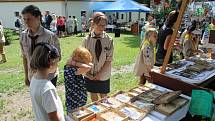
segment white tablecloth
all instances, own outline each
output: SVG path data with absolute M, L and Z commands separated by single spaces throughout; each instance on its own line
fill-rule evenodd
M 172 114 L 173 115 L 167 116 L 165 115 L 155 111 L 150 112 L 149 116 L 151 116 L 152 116 L 157 120 L 152 120 L 155 121 L 178 121 L 184 118 L 186 115 L 189 109 L 190 101 L 188 103 Z M 154 85 L 155 89 L 157 89 L 165 92 L 168 91 L 172 91 L 168 89 L 154 84 L 151 85 Z M 182 94 L 181 96 L 189 100 L 191 99 L 191 98 L 187 96 Z M 142 120 L 145 121 L 151 121 L 149 120 Z M 145 118 L 149 119 L 147 118 L 148 116 Z
M 213 78 L 211 77 L 215 76 L 215 69 L 208 71 L 204 71 L 200 73 L 200 74 L 196 76 L 192 79 L 181 76 L 174 74 L 174 72 L 179 72 L 183 70 L 185 70 L 187 65 L 192 65 L 195 63 L 188 61 L 184 61 L 188 63 L 184 66 L 180 68 L 169 71 L 166 71 L 165 74 L 166 75 L 170 77 L 178 79 L 183 81 L 187 83 L 194 84 L 199 84 L 207 80 L 208 79 Z
M 115 27 L 115 25 L 108 25 L 107 24 L 106 29 L 111 29 L 112 33 Z

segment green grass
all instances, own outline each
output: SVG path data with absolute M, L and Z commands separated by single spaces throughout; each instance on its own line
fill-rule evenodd
M 111 93 L 109 94 L 113 94 L 119 91 L 123 90 L 125 91 L 130 89 L 136 86 L 137 86 L 138 79 L 135 77 L 133 73 L 118 73 L 114 74 L 111 78 Z
M 6 102 L 5 100 L 0 99 L 0 110 L 3 110 L 4 108 L 4 106 Z
M 12 39 L 11 43 L 9 46 L 5 46 L 7 62 L 3 64 L 0 64 L 0 93 L 6 93 L 4 92 L 10 93 L 15 92 L 21 90 L 25 87 L 24 84 L 24 77 L 22 61 L 20 48 L 19 41 L 16 34 L 10 34 Z M 109 33 L 113 37 L 114 43 L 114 57 L 113 66 L 114 68 L 118 68 L 122 66 L 127 65 L 134 63 L 137 53 L 138 55 L 139 47 L 139 40 L 137 36 L 135 36 L 128 34 L 121 34 L 121 38 L 115 38 L 113 33 Z M 72 36 L 70 37 L 60 38 L 60 42 L 62 51 L 62 59 L 60 63 L 60 71 L 59 84 L 63 84 L 63 67 L 74 49 L 81 45 L 84 38 L 82 37 L 77 36 Z M 112 82 L 111 86 L 112 92 L 114 92 L 118 90 L 122 90 L 126 89 L 126 85 L 134 85 L 134 75 L 130 74 L 116 74 L 111 77 L 113 81 Z

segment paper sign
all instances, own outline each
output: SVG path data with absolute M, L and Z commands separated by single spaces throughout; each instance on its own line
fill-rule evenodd
M 213 96 L 212 94 L 206 91 L 202 90 L 193 90 L 192 93 L 191 103 L 190 108 L 189 110 L 192 115 L 198 115 L 206 117 L 211 117 L 212 113 Z

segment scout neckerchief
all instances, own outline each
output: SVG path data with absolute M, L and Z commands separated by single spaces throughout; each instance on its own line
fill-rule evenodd
M 98 36 L 97 37 L 95 33 L 92 33 L 96 36 L 91 37 L 93 38 L 96 39 L 95 49 L 95 53 L 97 61 L 99 61 L 99 60 L 102 50 L 101 38 L 102 37 Z M 91 32 L 90 35 L 91 36 Z
M 31 55 L 33 55 L 33 52 L 35 48 L 36 43 L 36 39 L 40 36 L 39 35 L 33 36 L 28 35 L 29 37 L 30 39 L 31 37 L 31 51 L 30 49 L 31 53 L 30 51 Z

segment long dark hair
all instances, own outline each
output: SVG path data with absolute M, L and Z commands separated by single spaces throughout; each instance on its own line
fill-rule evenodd
M 173 12 L 169 12 L 171 13 L 169 14 L 167 19 L 166 20 L 165 24 L 167 28 L 172 28 L 176 21 L 178 17 L 179 12 L 175 11 L 171 11 Z
M 50 67 L 52 63 L 51 61 L 60 57 L 60 55 L 58 49 L 53 45 L 47 43 L 41 42 L 42 43 L 37 43 L 31 59 L 30 62 L 30 67 L 35 70 L 40 70 L 50 68 Z

